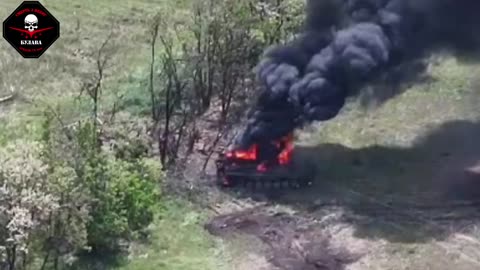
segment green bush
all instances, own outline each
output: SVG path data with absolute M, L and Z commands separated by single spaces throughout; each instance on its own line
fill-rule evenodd
M 153 219 L 155 207 L 159 198 L 158 185 L 158 181 L 141 162 L 132 163 L 116 159 L 112 157 L 101 156 L 96 159 L 96 163 L 87 166 L 86 171 L 85 178 L 88 182 L 95 199 L 91 214 L 91 219 L 87 228 L 89 245 L 95 250 L 117 250 L 118 239 L 130 239 L 133 232 L 143 229 L 151 223 Z
M 44 158 L 49 165 L 52 173 L 61 169 L 70 168 L 78 179 L 77 184 L 89 197 L 89 218 L 85 222 L 87 238 L 87 245 L 95 252 L 112 252 L 119 251 L 121 240 L 131 240 L 135 233 L 144 229 L 153 221 L 154 213 L 160 203 L 160 182 L 163 176 L 159 162 L 148 158 L 148 151 L 138 151 L 138 149 L 148 149 L 148 141 L 135 135 L 146 133 L 142 125 L 130 124 L 125 121 L 120 124 L 115 123 L 115 127 L 105 126 L 100 127 L 89 120 L 81 122 L 67 129 L 55 125 L 51 118 L 47 117 L 44 126 L 43 140 L 46 146 L 44 150 Z
M 135 161 L 150 154 L 153 143 L 152 137 L 149 135 L 148 126 L 148 120 L 137 117 L 133 117 L 130 113 L 120 112 L 115 117 L 115 123 L 116 124 L 102 127 L 102 134 L 100 134 L 102 143 L 102 149 L 119 159 L 136 162 Z

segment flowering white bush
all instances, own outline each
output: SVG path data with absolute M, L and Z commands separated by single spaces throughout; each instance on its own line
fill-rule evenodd
M 16 141 L 0 149 L 0 260 L 0 264 L 14 265 L 28 254 L 28 248 L 30 237 L 33 232 L 45 230 L 53 213 L 59 208 L 59 198 L 52 194 L 47 183 L 47 166 L 41 161 L 40 156 L 42 148 L 40 144 L 24 141 Z

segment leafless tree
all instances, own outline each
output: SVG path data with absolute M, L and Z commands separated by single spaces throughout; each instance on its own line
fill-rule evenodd
M 98 118 L 100 101 L 102 93 L 102 86 L 105 76 L 105 70 L 109 61 L 110 61 L 113 55 L 109 50 L 108 52 L 108 46 L 113 36 L 113 30 L 107 37 L 103 42 L 97 52 L 95 62 L 95 72 L 90 80 L 84 83 L 83 84 L 80 94 L 81 95 L 86 92 L 88 96 L 92 102 L 92 117 L 94 120 L 94 125 L 96 131 L 99 120 L 99 116 Z

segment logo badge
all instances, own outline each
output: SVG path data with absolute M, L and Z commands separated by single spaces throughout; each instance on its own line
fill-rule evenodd
M 42 5 L 37 1 L 24 1 L 3 23 L 3 37 L 25 58 L 38 58 L 59 38 L 60 32 L 60 24 L 56 18 Z

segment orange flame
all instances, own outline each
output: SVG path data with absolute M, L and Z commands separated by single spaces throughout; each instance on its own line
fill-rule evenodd
M 258 145 L 254 144 L 247 150 L 246 151 L 242 150 L 236 150 L 228 152 L 226 155 L 227 158 L 232 158 L 246 160 L 256 160 L 257 158 L 257 146 Z
M 293 142 L 293 134 L 291 134 L 281 139 L 284 143 L 284 148 L 280 154 L 278 156 L 278 160 L 279 164 L 284 165 L 288 164 L 291 161 L 294 147 Z
M 277 157 L 278 162 L 280 165 L 284 165 L 288 164 L 291 160 L 294 147 L 293 142 L 293 134 L 290 134 L 274 142 L 278 149 L 284 146 L 280 153 Z M 230 159 L 237 159 L 253 161 L 257 161 L 258 145 L 254 143 L 249 149 L 245 150 L 236 150 L 230 151 L 226 153 L 226 157 Z M 267 169 L 262 162 L 257 169 L 260 171 L 264 171 Z

